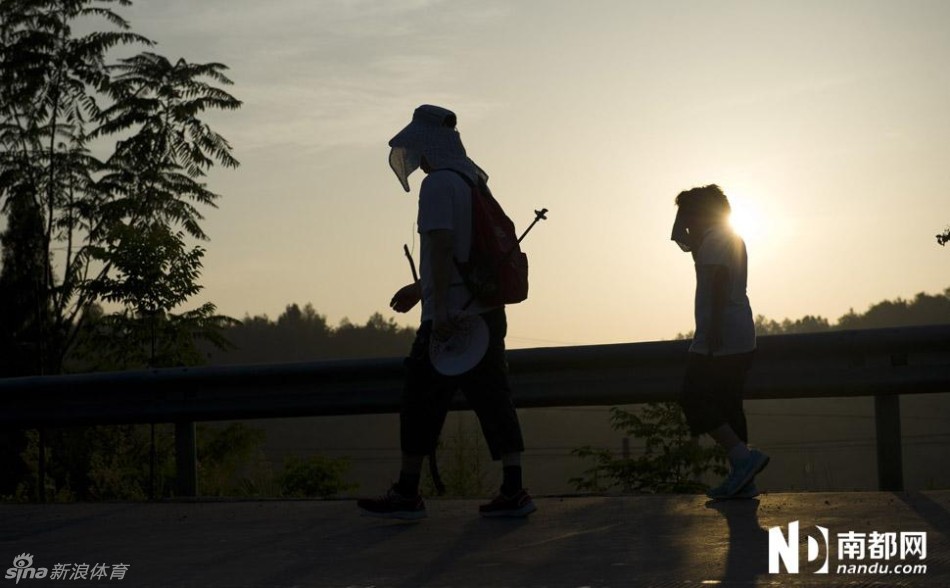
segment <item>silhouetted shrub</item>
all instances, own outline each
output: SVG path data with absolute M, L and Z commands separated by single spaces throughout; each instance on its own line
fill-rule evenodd
M 616 489 L 628 492 L 665 493 L 700 493 L 709 487 L 699 479 L 710 472 L 720 476 L 727 474 L 724 452 L 716 446 L 702 446 L 691 436 L 680 406 L 676 403 L 649 403 L 631 412 L 617 407 L 611 409 L 610 426 L 631 438 L 642 439 L 645 443 L 642 453 L 628 457 L 618 456 L 611 450 L 586 446 L 573 450 L 572 454 L 578 457 L 593 460 L 594 464 L 583 476 L 569 479 L 577 490 L 599 492 Z
M 292 455 L 285 459 L 284 470 L 279 477 L 281 493 L 284 497 L 316 497 L 325 498 L 357 489 L 357 485 L 344 481 L 344 475 L 349 471 L 350 465 L 349 460 L 344 458 L 330 458 L 318 455 L 302 458 Z

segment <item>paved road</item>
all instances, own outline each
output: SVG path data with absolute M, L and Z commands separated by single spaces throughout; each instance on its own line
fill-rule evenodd
M 145 504 L 0 505 L 0 587 L 44 588 L 48 586 L 205 587 L 485 587 L 500 586 L 560 587 L 857 586 L 950 587 L 950 491 L 898 493 L 817 493 L 764 495 L 757 500 L 712 504 L 693 496 L 570 497 L 537 499 L 539 511 L 527 520 L 484 520 L 476 515 L 478 500 L 429 500 L 429 519 L 415 525 L 359 517 L 352 501 L 181 502 Z M 848 533 L 926 532 L 926 558 L 868 560 L 870 541 L 865 538 L 865 561 L 843 561 L 836 535 Z M 800 574 L 768 574 L 769 528 L 800 520 Z M 837 563 L 870 563 L 926 564 L 926 574 L 837 574 Z M 829 529 L 831 550 L 820 546 L 817 562 L 807 562 L 808 536 L 820 537 L 815 524 Z M 32 563 L 19 579 L 3 577 L 19 553 L 32 555 Z M 72 564 L 66 580 L 50 580 L 57 564 Z M 77 564 L 89 566 L 86 580 L 69 578 Z M 831 574 L 812 573 L 829 554 Z M 47 578 L 29 578 L 45 566 Z

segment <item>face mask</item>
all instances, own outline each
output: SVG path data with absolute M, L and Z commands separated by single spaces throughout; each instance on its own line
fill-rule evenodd
M 414 150 L 402 147 L 392 147 L 389 158 L 389 162 L 392 169 L 406 192 L 410 191 L 408 178 L 421 164 L 421 153 Z

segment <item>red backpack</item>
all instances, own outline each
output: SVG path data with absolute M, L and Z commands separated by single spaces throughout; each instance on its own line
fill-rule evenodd
M 528 262 L 526 254 L 521 251 L 518 237 L 513 223 L 493 196 L 485 181 L 480 176 L 476 185 L 468 177 L 460 173 L 461 177 L 472 187 L 472 212 L 471 247 L 468 262 L 455 261 L 463 280 L 473 296 L 469 303 L 476 299 L 486 305 L 493 306 L 523 302 L 528 296 Z

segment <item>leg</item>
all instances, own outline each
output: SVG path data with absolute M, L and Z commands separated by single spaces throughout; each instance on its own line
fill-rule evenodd
M 733 433 L 733 438 L 728 440 L 733 446 L 728 452 L 732 470 L 726 481 L 721 488 L 725 497 L 753 497 L 759 493 L 754 483 L 755 476 L 767 466 L 770 457 L 760 451 L 748 448 L 747 443 L 748 439 L 747 424 L 743 406 L 743 391 L 747 373 L 751 363 L 752 353 L 725 356 L 718 358 L 715 377 L 717 393 L 722 412 L 726 416 L 727 426 Z
M 754 352 L 721 357 L 722 362 L 717 376 L 719 392 L 718 397 L 727 422 L 742 442 L 748 444 L 747 422 L 743 406 L 744 388 Z
M 683 409 L 691 434 L 695 437 L 705 434 L 709 434 L 713 431 L 728 423 L 720 408 L 716 393 L 715 371 L 713 364 L 714 358 L 694 353 L 689 353 L 688 357 L 685 377 L 680 397 L 680 403 Z
M 729 453 L 737 449 L 743 458 L 747 440 L 746 420 L 742 406 L 742 387 L 744 383 L 747 363 L 738 356 L 709 357 L 690 353 L 681 397 L 681 401 L 691 433 L 695 436 L 708 434 Z
M 504 308 L 482 315 L 489 327 L 490 341 L 486 355 L 477 367 L 463 377 L 460 387 L 477 416 L 493 459 L 503 461 L 503 481 L 500 493 L 491 503 L 480 506 L 480 515 L 488 517 L 523 517 L 535 511 L 536 507 L 528 493 L 524 490 L 521 459 L 525 447 L 518 416 L 511 399 L 510 387 L 508 381 L 504 342 L 507 326 Z
M 426 456 L 433 458 L 440 434 L 456 384 L 452 379 L 442 376 L 436 372 L 429 361 L 428 350 L 431 323 L 427 321 L 421 325 L 409 356 L 405 362 L 407 372 L 403 395 L 403 404 L 400 416 L 400 440 L 403 458 L 399 484 L 401 492 L 417 494 L 423 461 Z
M 430 322 L 421 325 L 409 357 L 405 360 L 406 374 L 403 395 L 403 405 L 400 415 L 400 438 L 402 458 L 399 480 L 386 494 L 378 498 L 361 499 L 356 503 L 365 516 L 414 520 L 425 518 L 427 514 L 424 502 L 418 491 L 423 459 L 435 449 L 449 400 L 454 389 L 451 381 L 438 377 L 428 360 L 428 337 L 432 327 Z
M 752 484 L 753 477 L 766 466 L 769 458 L 765 454 L 748 448 L 746 420 L 742 406 L 742 389 L 751 355 L 714 357 L 707 357 L 691 354 L 687 369 L 681 401 L 692 433 L 696 435 L 707 433 L 727 452 L 731 466 L 731 473 L 722 484 L 708 493 L 711 498 L 721 498 L 754 496 L 757 492 Z
M 749 457 L 747 422 L 743 406 L 743 396 L 744 386 L 752 355 L 752 353 L 718 357 L 713 360 L 711 372 L 712 388 L 716 403 L 725 420 L 724 424 L 711 431 L 710 435 L 726 450 L 732 464 Z
M 511 496 L 523 490 L 522 451 L 503 453 L 501 458 L 503 469 L 503 481 L 501 491 L 504 495 Z
M 504 343 L 507 327 L 503 308 L 483 315 L 489 328 L 489 346 L 485 356 L 475 368 L 460 378 L 459 386 L 478 418 L 493 459 L 498 460 L 507 454 L 509 462 L 512 466 L 520 464 L 520 458 L 514 457 L 510 454 L 519 454 L 524 451 L 524 442 L 518 416 L 511 399 L 511 393 L 508 379 Z

